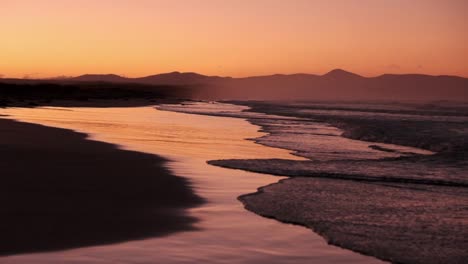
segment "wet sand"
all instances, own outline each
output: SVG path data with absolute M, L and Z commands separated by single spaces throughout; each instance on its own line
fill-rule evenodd
M 277 182 L 279 178 L 269 175 L 229 169 L 208 165 L 205 161 L 216 159 L 237 159 L 241 158 L 262 159 L 275 158 L 303 160 L 303 158 L 292 155 L 286 150 L 259 145 L 245 138 L 256 138 L 266 134 L 258 132 L 259 127 L 250 125 L 245 119 L 191 115 L 157 110 L 150 107 L 139 108 L 71 108 L 5 109 L 4 113 L 18 120 L 71 129 L 89 134 L 91 139 L 117 144 L 121 148 L 164 156 L 169 159 L 168 168 L 176 175 L 182 176 L 190 180 L 197 194 L 206 199 L 206 203 L 188 210 L 190 216 L 199 220 L 195 225 L 196 229 L 188 232 L 176 232 L 164 237 L 150 237 L 143 240 L 53 252 L 17 255 L 0 258 L 0 263 L 100 263 L 282 263 L 381 263 L 381 261 L 327 244 L 325 240 L 304 227 L 286 224 L 259 216 L 246 210 L 237 198 L 243 194 L 255 192 L 258 187 Z
M 120 242 L 164 235 L 180 231 L 193 230 L 196 219 L 187 215 L 186 209 L 200 204 L 203 200 L 194 194 L 187 180 L 173 175 L 165 168 L 166 160 L 158 156 L 125 150 L 120 150 L 111 144 L 87 140 L 87 135 L 67 130 L 8 120 L 0 119 L 0 169 L 2 173 L 0 188 L 0 219 L 0 255 L 6 255 L 30 252 L 55 250 Z
M 168 106 L 164 109 L 205 114 L 238 116 L 260 126 L 268 134 L 254 139 L 257 143 L 291 150 L 297 155 L 310 160 L 266 159 L 236 159 L 210 160 L 209 164 L 235 169 L 293 177 L 261 188 L 258 192 L 240 197 L 246 208 L 261 215 L 288 223 L 294 223 L 309 227 L 321 235 L 331 244 L 397 263 L 465 263 L 468 256 L 467 223 L 468 215 L 467 166 L 465 153 L 466 117 L 460 116 L 441 117 L 426 113 L 411 117 L 420 123 L 411 125 L 412 131 L 400 126 L 401 120 L 408 118 L 407 114 L 392 115 L 388 117 L 382 114 L 378 116 L 379 122 L 365 121 L 376 126 L 365 130 L 365 135 L 393 143 L 393 136 L 385 137 L 374 131 L 383 130 L 405 142 L 410 142 L 405 146 L 379 143 L 369 142 L 347 138 L 345 134 L 337 128 L 313 118 L 306 119 L 302 105 L 273 105 L 266 111 L 259 112 L 227 113 L 209 105 L 198 103 L 194 105 Z M 441 145 L 447 153 L 437 153 L 409 146 L 419 146 L 419 142 L 428 142 L 438 150 Z M 448 132 L 439 132 L 443 126 Z M 385 121 L 389 122 L 384 126 L 378 126 Z M 286 115 L 297 119 L 285 119 Z

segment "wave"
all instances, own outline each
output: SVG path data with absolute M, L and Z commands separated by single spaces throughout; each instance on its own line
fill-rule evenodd
M 279 159 L 231 159 L 227 160 L 212 160 L 207 162 L 209 164 L 234 169 L 240 169 L 255 172 L 281 176 L 298 177 L 326 178 L 370 182 L 419 184 L 441 186 L 459 187 L 468 188 L 468 180 L 465 173 L 456 166 L 449 168 L 445 166 L 433 166 L 430 171 L 422 171 L 423 166 L 419 165 L 414 166 L 409 170 L 418 171 L 421 173 L 402 173 L 402 171 L 408 171 L 408 167 L 412 165 L 407 161 L 398 160 L 390 161 L 339 161 L 327 162 L 305 161 L 298 161 Z M 447 176 L 447 170 L 452 169 L 452 174 Z
M 240 196 L 239 199 L 247 209 L 260 215 L 288 223 L 300 224 L 312 229 L 332 244 L 358 252 L 396 263 L 464 263 L 468 255 L 466 251 L 467 224 L 468 212 L 466 205 L 468 201 L 468 163 L 466 159 L 468 132 L 468 123 L 459 114 L 457 107 L 449 108 L 448 113 L 433 117 L 438 110 L 430 106 L 432 112 L 414 113 L 412 105 L 376 105 L 369 107 L 364 104 L 353 104 L 354 109 L 334 111 L 306 103 L 237 102 L 242 105 L 250 107 L 237 112 L 220 112 L 212 107 L 209 111 L 198 105 L 197 114 L 224 115 L 243 118 L 260 127 L 266 135 L 252 140 L 260 144 L 286 149 L 305 160 L 265 159 L 236 159 L 207 161 L 212 165 L 275 175 L 292 177 L 274 184 L 259 188 L 257 192 Z M 190 112 L 190 106 L 175 111 Z M 379 107 L 388 112 L 382 114 Z M 398 112 L 405 107 L 405 113 Z

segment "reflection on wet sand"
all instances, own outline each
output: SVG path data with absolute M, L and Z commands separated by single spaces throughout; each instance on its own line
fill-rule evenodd
M 162 238 L 155 238 L 112 245 L 86 248 L 51 253 L 20 255 L 0 259 L 6 263 L 22 263 L 30 261 L 37 263 L 113 263 L 117 262 L 188 263 L 199 262 L 214 263 L 378 263 L 378 260 L 328 245 L 323 239 L 305 228 L 281 223 L 258 216 L 245 210 L 237 198 L 240 195 L 253 192 L 259 187 L 278 181 L 278 177 L 216 167 L 207 165 L 205 161 L 215 159 L 262 158 L 303 159 L 290 154 L 285 150 L 262 146 L 243 139 L 259 137 L 264 133 L 257 132 L 258 128 L 241 119 L 192 115 L 160 111 L 150 107 L 136 108 L 67 108 L 65 112 L 55 108 L 23 109 L 5 109 L 3 113 L 22 121 L 72 129 L 91 134 L 92 139 L 118 144 L 125 149 L 158 154 L 171 159 L 168 165 L 171 171 L 190 180 L 197 194 L 207 200 L 206 204 L 190 210 L 190 215 L 201 220 L 196 226 L 200 230 L 178 233 Z
M 2 173 L 0 188 L 0 256 L 24 253 L 60 250 L 87 246 L 108 244 L 152 237 L 164 236 L 175 232 L 191 230 L 196 219 L 186 215 L 186 209 L 199 205 L 202 199 L 195 195 L 185 179 L 171 174 L 164 166 L 165 160 L 158 156 L 138 152 L 117 149 L 114 145 L 101 142 L 86 140 L 86 135 L 73 131 L 4 119 L 0 119 L 0 166 Z

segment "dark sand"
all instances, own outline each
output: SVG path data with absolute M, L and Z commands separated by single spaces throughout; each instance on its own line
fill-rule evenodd
M 173 175 L 164 167 L 165 159 L 153 155 L 117 149 L 115 145 L 87 140 L 86 135 L 67 130 L 0 119 L 0 165 L 1 173 L 0 196 L 0 255 L 67 249 L 78 247 L 113 243 L 164 235 L 178 231 L 191 230 L 196 220 L 186 215 L 184 210 L 202 203 L 202 199 L 194 194 L 186 180 Z

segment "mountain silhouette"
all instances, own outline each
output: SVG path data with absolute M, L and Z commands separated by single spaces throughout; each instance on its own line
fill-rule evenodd
M 66 79 L 55 80 L 55 82 L 98 82 L 139 84 L 159 86 L 163 85 L 174 86 L 182 86 L 192 89 L 191 95 L 195 99 L 218 100 L 222 99 L 231 100 L 431 100 L 445 100 L 468 101 L 468 78 L 443 75 L 437 76 L 418 74 L 386 74 L 374 77 L 366 77 L 340 69 L 335 69 L 323 75 L 305 74 L 279 74 L 238 78 L 214 76 L 208 76 L 192 72 L 174 72 L 159 74 L 136 78 L 128 78 L 113 74 L 88 74 Z M 40 80 L 3 79 L 2 81 L 15 82 L 40 82 Z
M 327 78 L 339 79 L 350 78 L 363 78 L 363 77 L 354 73 L 349 72 L 341 69 L 335 69 L 323 75 L 322 76 L 322 77 Z
M 86 74 L 77 77 L 73 77 L 68 79 L 69 80 L 75 81 L 90 82 L 127 82 L 128 78 L 113 74 Z
M 165 85 L 195 85 L 204 84 L 213 80 L 219 79 L 221 77 L 213 76 L 207 76 L 196 73 L 190 72 L 183 73 L 175 71 L 177 72 L 166 73 L 148 76 L 147 77 L 135 78 L 132 80 L 138 83 L 150 84 Z

